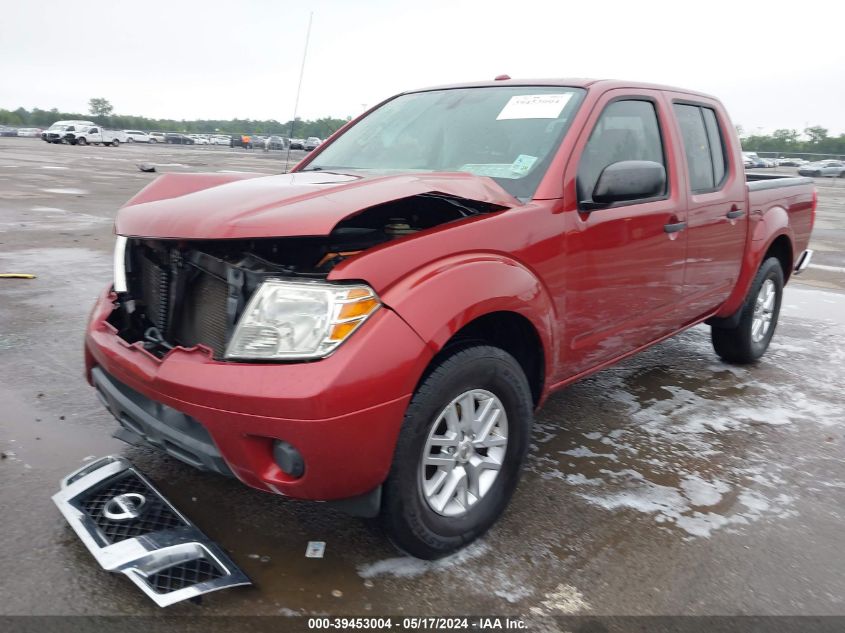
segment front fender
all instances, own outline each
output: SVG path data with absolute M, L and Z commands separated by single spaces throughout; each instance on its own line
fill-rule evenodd
M 554 305 L 546 288 L 534 273 L 518 262 L 499 253 L 475 252 L 452 256 L 429 263 L 405 277 L 384 292 L 382 300 L 411 326 L 435 354 L 440 351 L 454 334 L 476 318 L 495 312 L 512 312 L 522 315 L 533 325 L 543 345 L 546 362 L 545 376 L 555 375 L 556 341 L 554 324 L 556 320 Z
M 757 271 L 762 263 L 762 259 L 773 243 L 779 236 L 785 235 L 793 246 L 793 253 L 795 242 L 793 232 L 790 226 L 788 212 L 784 207 L 775 205 L 765 210 L 761 209 L 753 210 L 750 219 L 751 225 L 749 229 L 745 252 L 739 277 L 733 291 L 717 313 L 715 318 L 726 318 L 731 316 L 741 309 Z M 783 271 L 788 275 L 790 271 Z

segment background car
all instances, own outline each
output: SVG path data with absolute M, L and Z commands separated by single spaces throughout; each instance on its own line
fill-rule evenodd
M 308 137 L 305 141 L 303 148 L 306 151 L 312 151 L 318 147 L 322 142 L 318 137 Z
M 275 150 L 280 150 L 287 149 L 290 143 L 288 138 L 273 135 L 275 136 L 270 136 L 267 140 L 267 145 L 268 149 Z
M 151 138 L 149 134 L 145 132 L 138 130 L 123 130 L 126 135 L 128 144 L 129 143 L 139 142 L 144 143 L 151 143 Z
M 223 135 L 215 135 L 210 138 L 210 144 L 214 145 L 218 145 L 231 146 L 231 137 Z
M 814 163 L 810 163 L 799 168 L 798 173 L 803 176 L 824 177 L 845 177 L 845 162 L 834 160 L 823 160 Z
M 207 136 L 196 134 L 192 134 L 190 135 L 186 135 L 194 140 L 195 144 L 202 145 L 209 145 L 209 140 Z
M 39 128 L 17 128 L 17 137 L 39 137 L 42 130 Z
M 166 143 L 166 136 L 164 132 L 149 132 L 148 134 L 150 138 L 150 143 Z
M 195 144 L 194 139 L 184 134 L 178 133 L 165 133 L 165 142 L 169 144 L 178 144 L 191 145 Z
M 768 164 L 765 160 L 761 158 L 754 152 L 742 152 L 744 163 L 747 167 L 758 168 L 773 167 L 775 164 Z M 751 163 L 749 166 L 745 160 L 748 159 Z
M 290 149 L 304 149 L 304 145 L 305 141 L 304 139 L 300 139 L 292 138 L 290 141 Z
M 0 126 L 0 136 L 4 137 L 8 137 L 17 136 L 17 129 L 7 126 Z

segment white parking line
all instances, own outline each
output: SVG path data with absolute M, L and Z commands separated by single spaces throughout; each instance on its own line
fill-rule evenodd
M 816 269 L 834 272 L 845 273 L 845 267 L 839 267 L 826 265 L 816 264 L 809 264 L 808 268 Z

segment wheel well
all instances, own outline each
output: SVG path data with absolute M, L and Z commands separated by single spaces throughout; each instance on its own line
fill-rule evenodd
M 784 281 L 788 280 L 792 272 L 794 259 L 793 258 L 792 246 L 788 237 L 784 235 L 779 235 L 769 247 L 763 259 L 763 262 L 770 257 L 775 257 L 779 260 L 784 276 Z
M 440 353 L 448 352 L 458 346 L 470 343 L 482 343 L 497 347 L 511 354 L 521 366 L 528 380 L 534 403 L 538 404 L 542 393 L 545 377 L 545 359 L 541 340 L 534 326 L 526 317 L 514 312 L 494 312 L 475 319 L 456 332 L 443 348 Z

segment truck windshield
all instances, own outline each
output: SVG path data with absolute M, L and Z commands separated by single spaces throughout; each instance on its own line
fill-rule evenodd
M 304 170 L 456 171 L 491 177 L 513 196 L 526 199 L 533 195 L 575 113 L 585 93 L 582 89 L 567 87 L 496 86 L 488 87 L 435 90 L 401 95 L 387 102 L 350 128 L 322 151 Z

